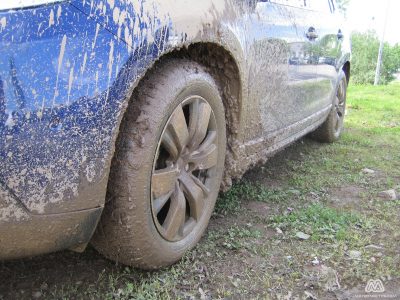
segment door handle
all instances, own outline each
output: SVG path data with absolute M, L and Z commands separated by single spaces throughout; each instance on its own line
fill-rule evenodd
M 310 40 L 314 40 L 318 38 L 319 36 L 316 32 L 315 28 L 314 27 L 310 27 L 306 33 L 306 37 Z
M 340 28 L 337 34 L 337 37 L 340 41 L 341 40 L 345 37 L 344 36 L 342 32 Z

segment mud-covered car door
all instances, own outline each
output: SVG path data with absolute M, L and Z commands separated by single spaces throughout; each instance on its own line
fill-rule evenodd
M 275 142 L 285 139 L 308 126 L 312 121 L 308 117 L 317 112 L 321 108 L 318 104 L 319 95 L 316 89 L 317 65 L 317 59 L 314 54 L 315 37 L 314 36 L 315 26 L 313 18 L 313 12 L 307 9 L 305 0 L 273 0 L 269 1 L 257 1 L 255 9 L 258 27 L 254 26 L 253 32 L 257 41 L 254 46 L 257 50 L 258 57 L 253 63 L 252 69 L 264 70 L 262 78 L 250 78 L 250 86 L 260 99 L 260 109 L 265 138 L 273 137 Z M 249 74 L 261 74 L 252 70 Z M 280 134 L 275 134 L 278 130 Z
M 318 24 L 316 30 L 318 37 L 317 41 L 315 45 L 316 49 L 316 53 L 318 57 L 317 74 L 320 87 L 321 99 L 321 104 L 329 105 L 332 100 L 332 92 L 336 90 L 336 82 L 338 75 L 338 70 L 344 62 L 340 62 L 342 46 L 344 39 L 343 17 L 335 11 L 335 4 L 333 0 L 307 0 L 310 8 L 315 12 L 316 19 Z

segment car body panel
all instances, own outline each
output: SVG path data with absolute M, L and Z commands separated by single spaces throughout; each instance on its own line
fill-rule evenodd
M 317 66 L 310 61 L 296 65 L 288 63 L 288 59 L 296 51 L 304 51 L 312 46 L 312 42 L 308 40 L 304 34 L 314 18 L 314 12 L 302 8 L 279 4 L 272 2 L 258 2 L 256 8 L 256 14 L 261 16 L 258 27 L 254 32 L 258 35 L 263 34 L 263 43 L 257 51 L 258 59 L 254 58 L 257 66 L 261 71 L 257 72 L 254 80 L 250 80 L 253 84 L 251 90 L 259 93 L 253 97 L 259 98 L 264 90 L 264 94 L 259 101 L 264 135 L 268 136 L 275 132 L 302 120 L 324 108 L 319 99 L 319 86 L 315 83 L 317 75 Z
M 109 52 L 114 51 L 115 55 L 128 57 L 124 46 L 122 52 L 113 36 L 104 30 L 99 30 L 95 23 L 86 22 L 86 17 L 69 4 L 65 3 L 53 7 L 43 7 L 7 13 L 7 25 L 1 33 L 1 55 L 2 59 L 0 63 L 1 89 L 5 99 L 5 111 L 2 111 L 1 136 L 2 144 L 0 150 L 3 158 L 0 178 L 29 211 L 36 214 L 57 213 L 95 207 L 102 205 L 98 198 L 84 197 L 80 203 L 75 200 L 79 194 L 85 194 L 85 187 L 103 181 L 102 186 L 106 183 L 105 175 L 102 170 L 106 167 L 105 156 L 112 144 L 111 132 L 116 124 L 116 108 L 119 104 L 117 98 L 112 104 L 106 101 L 106 94 L 111 92 L 108 88 L 116 78 L 117 68 L 122 68 L 122 64 L 116 60 L 111 69 L 107 65 Z M 70 22 L 81 24 L 81 28 L 70 26 Z
M 31 216 L 27 219 L 16 222 L 10 222 L 5 226 L 0 221 L 0 235 L 1 239 L 0 250 L 0 255 L 1 259 L 13 259 L 30 256 L 67 249 L 75 249 L 81 245 L 85 246 L 88 242 L 93 234 L 102 212 L 101 208 L 92 209 L 67 213 L 47 215 L 37 215 Z
M 349 50 L 338 44 L 333 58 L 326 55 L 331 44 L 307 40 L 304 34 L 310 18 L 315 18 L 318 28 L 323 22 L 315 12 L 272 1 L 206 0 L 202 1 L 86 0 L 72 0 L 41 6 L 0 12 L 0 243 L 0 259 L 58 250 L 87 242 L 96 225 L 104 204 L 110 165 L 121 121 L 133 90 L 149 69 L 164 55 L 202 43 L 207 43 L 222 48 L 236 64 L 239 81 L 238 96 L 229 103 L 237 114 L 231 132 L 227 163 L 227 177 L 239 177 L 250 167 L 320 125 L 328 114 L 339 70 L 349 59 Z M 23 226 L 34 227 L 29 232 L 31 239 L 19 246 L 5 235 L 10 224 L 14 224 L 11 231 L 20 236 Z M 49 240 L 59 240 L 64 236 L 72 242 L 41 244 L 32 242 L 44 236 L 48 225 Z M 85 224 L 86 228 L 77 240 L 72 233 L 76 224 Z M 305 54 L 305 49 L 318 48 L 319 57 L 311 59 Z M 333 18 L 332 26 L 323 29 L 331 39 L 336 25 Z M 62 216 L 71 221 L 61 225 Z M 329 64 L 334 58 L 335 66 Z

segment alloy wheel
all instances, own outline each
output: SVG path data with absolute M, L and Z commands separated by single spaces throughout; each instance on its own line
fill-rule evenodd
M 151 189 L 152 193 L 151 204 L 153 220 L 160 235 L 168 241 L 175 242 L 181 240 L 187 236 L 194 230 L 204 214 L 208 205 L 208 197 L 213 182 L 217 175 L 216 168 L 218 157 L 218 137 L 215 117 L 212 109 L 206 100 L 198 96 L 192 96 L 183 101 L 173 112 L 166 124 L 160 138 L 155 157 L 151 181 Z

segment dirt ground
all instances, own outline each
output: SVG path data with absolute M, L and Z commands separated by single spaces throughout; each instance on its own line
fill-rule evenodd
M 400 124 L 399 114 L 382 109 L 382 126 L 375 124 L 376 119 L 366 119 L 373 104 L 358 98 L 357 91 L 350 91 L 354 101 L 350 100 L 347 128 L 342 140 L 332 145 L 320 144 L 306 137 L 280 153 L 264 165 L 252 170 L 226 194 L 220 196 L 208 230 L 199 245 L 174 266 L 155 272 L 143 272 L 106 260 L 90 247 L 82 254 L 65 251 L 38 257 L 0 263 L 0 299 L 289 299 L 400 299 L 400 198 L 392 199 L 384 191 L 393 189 L 400 194 L 400 136 L 398 126 L 386 127 L 386 122 Z

